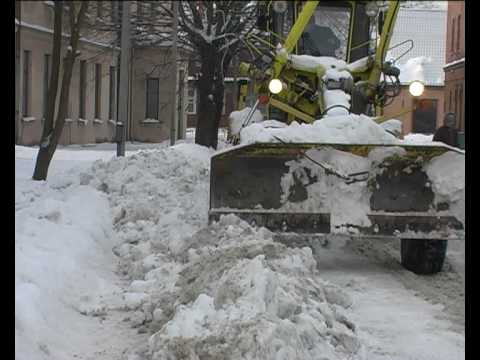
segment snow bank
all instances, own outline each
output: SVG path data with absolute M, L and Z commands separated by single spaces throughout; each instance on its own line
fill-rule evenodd
M 83 175 L 82 180 L 107 193 L 116 215 L 114 223 L 123 243 L 114 249 L 121 259 L 121 270 L 133 281 L 124 295 L 124 306 L 135 313 L 129 318 L 133 327 L 149 326 L 154 332 L 149 344 L 151 359 L 196 359 L 201 358 L 262 359 L 343 359 L 358 353 L 361 346 L 357 338 L 354 326 L 345 316 L 344 310 L 351 305 L 351 300 L 341 289 L 318 278 L 315 261 L 309 248 L 292 249 L 273 241 L 271 233 L 265 229 L 255 229 L 234 216 L 223 217 L 220 222 L 207 227 L 209 168 L 210 150 L 194 145 L 185 144 L 173 148 L 139 153 L 127 158 L 98 163 Z
M 101 315 L 104 311 L 100 296 L 114 289 L 111 279 L 115 262 L 111 249 L 115 245 L 109 205 L 106 196 L 91 188 L 79 185 L 73 178 L 49 182 L 34 182 L 30 180 L 16 181 L 15 206 L 15 344 L 16 360 L 29 360 L 53 358 L 58 359 L 72 358 L 71 350 L 80 348 L 86 328 L 81 315 Z
M 253 124 L 245 128 L 241 132 L 241 143 L 245 144 L 259 142 L 280 142 L 276 137 L 285 142 L 308 142 L 352 143 L 366 144 L 375 143 L 384 143 L 389 144 L 396 143 L 397 139 L 369 117 L 362 115 L 349 114 L 351 115 L 331 116 L 327 116 L 310 124 L 299 124 L 293 121 L 289 126 L 282 128 L 267 128 L 263 122 Z
M 242 128 L 251 109 L 250 107 L 246 107 L 243 109 L 238 111 L 234 111 L 230 113 L 229 118 L 230 135 L 238 135 Z M 263 115 L 259 110 L 255 110 L 255 111 L 249 123 L 250 124 L 259 122 L 263 120 Z

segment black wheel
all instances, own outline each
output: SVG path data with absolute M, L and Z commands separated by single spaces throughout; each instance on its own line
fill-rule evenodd
M 447 246 L 447 240 L 427 239 L 401 239 L 401 262 L 403 267 L 408 270 L 421 275 L 434 274 L 440 272 L 442 269 L 446 254 Z

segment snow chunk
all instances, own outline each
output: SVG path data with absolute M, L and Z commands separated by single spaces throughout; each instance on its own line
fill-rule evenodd
M 290 54 L 289 59 L 294 67 L 294 68 L 299 69 L 312 69 L 321 66 L 325 67 L 327 69 L 331 68 L 335 68 L 340 70 L 344 69 L 348 66 L 345 61 L 333 57 L 329 57 L 323 56 L 324 57 L 319 57 L 308 55 L 298 55 Z
M 400 120 L 394 119 L 390 119 L 380 124 L 380 126 L 386 130 L 388 132 L 397 137 L 401 135 L 402 133 L 402 123 Z
M 435 203 L 448 202 L 453 213 L 463 224 L 465 220 L 465 155 L 450 151 L 431 160 L 424 168 L 432 184 L 432 188 L 435 194 Z
M 425 82 L 424 65 L 428 63 L 431 63 L 432 59 L 424 56 L 409 59 L 406 63 L 402 64 L 397 64 L 397 66 L 400 70 L 400 74 L 399 78 L 401 83 L 403 84 L 412 82 L 416 80 L 420 81 Z
M 405 144 L 427 144 L 432 143 L 433 139 L 433 135 L 428 135 L 417 133 L 410 133 L 406 135 L 405 135 L 403 140 Z
M 231 112 L 229 116 L 229 129 L 231 135 L 237 135 L 239 134 L 246 119 L 251 109 L 249 106 L 241 110 Z M 259 110 L 255 110 L 255 111 L 250 121 L 250 124 L 259 122 L 263 120 L 263 115 Z

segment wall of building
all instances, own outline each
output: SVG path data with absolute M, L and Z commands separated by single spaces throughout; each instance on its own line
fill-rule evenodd
M 447 24 L 446 65 L 444 69 L 445 73 L 445 111 L 456 113 L 457 128 L 464 133 L 465 129 L 465 121 L 464 117 L 465 111 L 465 28 L 465 5 L 464 1 L 449 1 L 448 5 Z M 460 18 L 460 32 L 458 24 Z
M 384 109 L 384 114 L 388 116 L 394 116 L 394 118 L 402 121 L 403 126 L 402 131 L 404 135 L 412 132 L 413 126 L 413 111 L 396 117 L 395 115 L 407 109 L 413 109 L 415 99 L 410 94 L 408 90 L 408 86 L 402 86 L 399 96 L 394 99 L 392 103 Z M 424 93 L 417 99 L 433 99 L 437 100 L 437 111 L 436 126 L 437 128 L 443 124 L 444 108 L 444 87 L 432 87 L 425 87 Z
M 114 61 L 111 49 L 98 47 L 82 42 L 79 46 L 81 54 L 74 65 L 71 83 L 67 119 L 59 144 L 76 144 L 112 141 L 114 132 L 114 125 L 108 121 L 109 101 L 109 67 L 114 65 Z M 21 69 L 20 76 L 20 83 L 23 89 L 23 65 L 25 60 L 24 51 L 28 49 L 31 53 L 29 102 L 30 114 L 22 114 L 22 100 L 24 92 L 22 88 L 20 99 L 20 112 L 18 142 L 24 145 L 34 145 L 39 143 L 43 126 L 44 108 L 44 83 L 45 55 L 52 53 L 52 34 L 47 32 L 22 26 L 19 30 L 20 42 L 20 63 L 15 65 Z M 87 60 L 86 91 L 86 124 L 79 120 L 80 60 Z M 101 64 L 102 75 L 101 77 L 100 118 L 94 123 L 95 85 L 95 64 Z M 62 50 L 62 59 L 65 54 L 66 48 L 66 42 Z M 60 81 L 64 71 L 60 70 Z
M 80 144 L 115 141 L 115 120 L 109 117 L 110 99 L 110 67 L 116 64 L 118 51 L 109 46 L 103 46 L 86 39 L 79 43 L 80 54 L 74 65 L 71 83 L 67 119 L 60 140 L 60 145 Z M 16 61 L 16 66 L 20 71 L 20 88 L 17 108 L 21 110 L 16 123 L 18 132 L 16 142 L 23 145 L 37 145 L 40 141 L 43 126 L 45 54 L 51 54 L 53 38 L 53 7 L 50 2 L 38 1 L 22 1 L 21 6 L 21 23 L 16 34 L 20 40 L 20 56 Z M 172 62 L 168 51 L 161 48 L 133 48 L 130 75 L 129 127 L 127 133 L 127 140 L 151 142 L 159 142 L 170 138 L 170 125 L 173 112 L 172 93 L 175 89 L 175 80 L 172 74 Z M 159 116 L 157 123 L 145 123 L 146 101 L 146 77 L 159 77 Z M 31 52 L 29 103 L 29 114 L 22 114 L 24 49 Z M 80 64 L 81 60 L 86 60 L 86 108 L 85 119 L 79 119 L 80 109 Z M 176 138 L 184 138 L 186 115 L 181 109 L 185 108 L 187 86 L 181 86 L 182 92 L 178 104 L 178 119 L 175 129 L 183 129 L 183 133 L 176 133 Z M 100 116 L 95 119 L 95 64 L 101 64 Z M 179 67 L 186 76 L 188 70 L 182 62 Z M 65 38 L 62 45 L 63 56 L 68 45 Z M 63 74 L 60 70 L 60 80 Z
M 448 1 L 447 19 L 446 54 L 446 64 L 450 63 L 454 61 L 465 57 L 465 1 Z M 457 25 L 460 18 L 460 26 Z
M 465 71 L 464 64 L 459 64 L 445 69 L 445 111 L 456 113 L 457 128 L 464 133 L 465 130 L 465 121 L 464 117 L 465 113 Z

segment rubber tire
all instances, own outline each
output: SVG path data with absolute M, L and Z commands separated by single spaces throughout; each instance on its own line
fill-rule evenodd
M 447 240 L 427 239 L 401 239 L 401 264 L 406 269 L 420 275 L 428 275 L 440 272 L 442 269 L 446 254 L 447 246 Z

